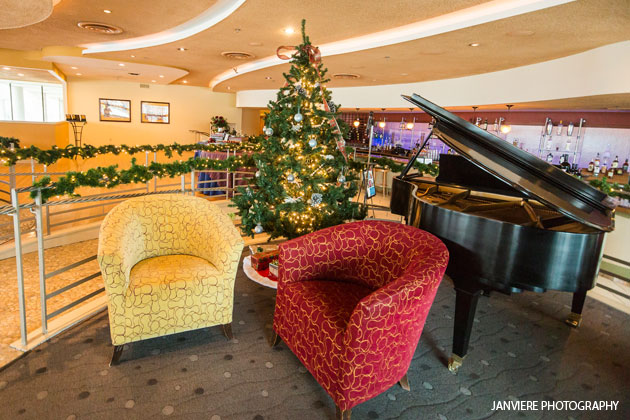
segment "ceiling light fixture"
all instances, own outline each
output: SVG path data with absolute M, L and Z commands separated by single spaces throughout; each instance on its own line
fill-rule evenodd
M 294 33 L 295 32 L 293 28 L 292 27 L 288 27 L 284 29 L 284 33 L 288 35 L 290 35 Z
M 380 123 L 379 121 L 379 127 L 383 129 L 383 136 L 384 134 L 384 129 L 386 125 L 386 120 L 385 115 L 383 115 L 383 119 Z M 381 108 L 382 112 L 384 113 L 386 109 L 387 108 Z
M 76 70 L 79 68 L 75 66 L 72 66 L 71 69 Z
M 11 68 L 9 67 L 3 67 L 3 70 L 11 70 Z
M 77 76 L 82 76 L 82 73 L 76 73 Z
M 269 76 L 266 76 L 265 78 L 266 80 L 270 80 L 273 78 Z
M 159 75 L 160 78 L 164 78 L 164 75 Z
M 131 58 L 135 58 L 137 56 L 133 55 L 130 55 Z
M 16 75 L 20 76 L 24 76 L 24 74 L 23 73 L 19 73 Z
M 106 9 L 102 11 L 107 14 L 111 14 L 112 13 L 111 10 L 109 10 Z
M 508 133 L 511 131 L 511 125 L 509 124 L 502 124 L 500 130 L 503 134 L 507 134 Z M 507 117 L 509 116 L 511 107 L 513 107 L 513 105 L 506 105 L 508 112 L 508 113 L 505 120 L 503 121 L 507 121 Z
M 156 83 L 156 80 L 151 80 L 152 83 Z
M 122 67 L 126 66 L 125 65 L 124 63 L 119 63 L 118 65 Z
M 178 49 L 177 47 L 177 50 L 183 52 L 183 51 L 187 51 L 187 48 L 183 47 L 179 47 Z
M 188 83 L 185 79 L 182 83 L 187 84 Z
M 360 108 L 357 107 L 356 109 L 357 113 L 357 117 L 353 124 L 355 128 L 358 128 L 360 124 L 359 116 L 358 111 L 359 113 Z
M 470 43 L 469 46 L 472 47 L 477 47 L 481 45 L 478 43 Z

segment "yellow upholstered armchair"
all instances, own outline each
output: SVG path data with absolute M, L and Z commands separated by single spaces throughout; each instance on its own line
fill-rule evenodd
M 243 247 L 243 240 L 229 217 L 213 204 L 202 198 L 176 194 L 160 194 L 129 199 L 111 210 L 101 225 L 98 248 L 98 259 L 107 292 L 111 340 L 115 347 L 111 365 L 118 362 L 124 344 L 132 342 L 209 326 L 221 325 L 226 336 L 231 339 L 234 282 Z

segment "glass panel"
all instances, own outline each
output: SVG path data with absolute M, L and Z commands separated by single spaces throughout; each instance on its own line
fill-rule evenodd
M 12 120 L 11 110 L 11 106 L 10 87 L 9 83 L 5 81 L 0 81 L 0 120 Z
M 43 85 L 45 121 L 54 122 L 65 120 L 63 97 L 63 90 L 61 85 Z
M 42 86 L 37 84 L 16 83 L 11 83 L 13 110 L 13 119 L 19 121 L 28 121 L 43 122 Z

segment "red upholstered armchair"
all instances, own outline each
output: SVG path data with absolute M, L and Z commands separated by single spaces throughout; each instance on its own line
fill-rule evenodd
M 406 374 L 419 340 L 425 321 L 448 262 L 448 251 L 444 244 L 433 235 L 413 227 L 385 221 L 362 221 L 332 227 L 285 242 L 280 247 L 280 268 L 273 327 L 275 334 L 272 345 L 278 344 L 280 337 L 332 398 L 336 405 L 339 418 L 349 418 L 352 407 L 381 393 L 399 381 L 407 390 Z

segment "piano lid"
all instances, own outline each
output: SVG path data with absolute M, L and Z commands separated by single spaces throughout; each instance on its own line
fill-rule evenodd
M 433 117 L 436 121 L 433 130 L 434 134 L 465 158 L 482 169 L 531 198 L 546 204 L 570 218 L 599 230 L 611 231 L 615 228 L 612 217 L 615 206 L 613 200 L 606 194 L 536 157 L 518 148 L 440 107 L 414 93 L 411 97 L 402 94 L 404 99 L 412 103 Z

